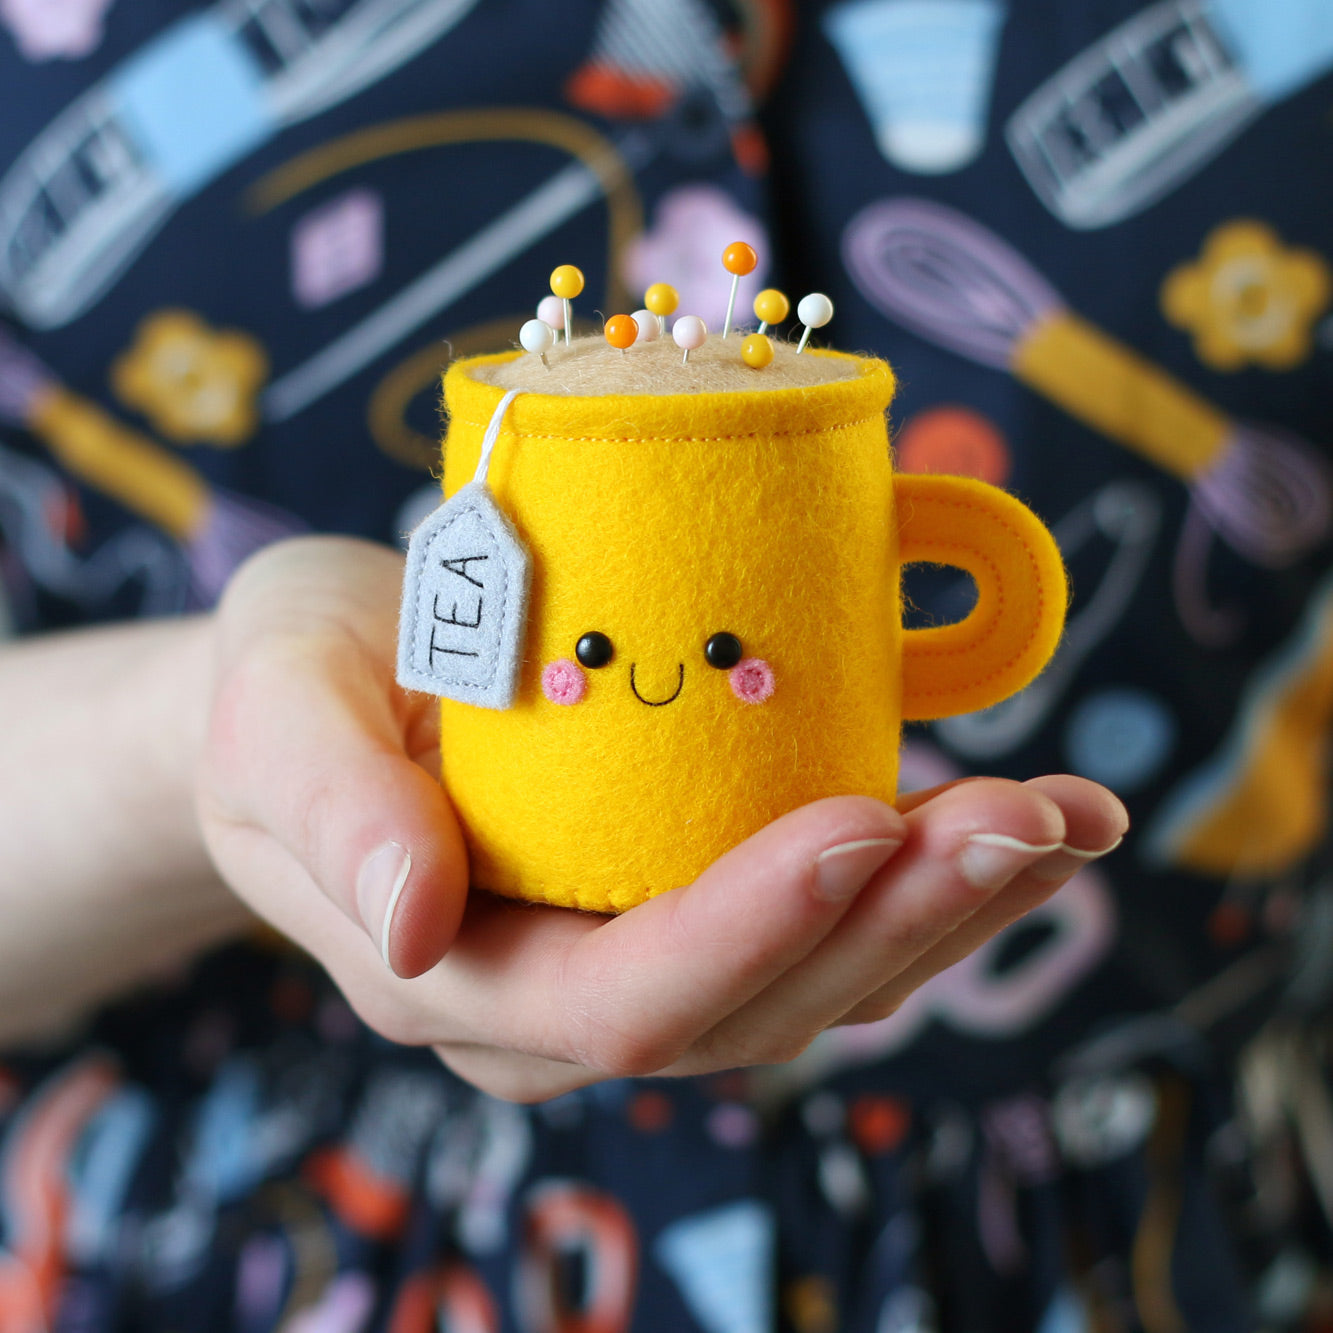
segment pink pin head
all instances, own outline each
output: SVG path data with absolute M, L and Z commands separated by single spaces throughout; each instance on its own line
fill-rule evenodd
M 542 691 L 547 700 L 557 705 L 572 705 L 583 701 L 587 691 L 587 678 L 581 667 L 570 659 L 558 659 L 547 664 L 542 673 Z
M 537 318 L 555 330 L 561 330 L 564 326 L 564 313 L 562 299 L 552 294 L 548 294 L 539 301 L 536 311 Z
M 685 315 L 674 321 L 672 335 L 676 345 L 687 351 L 695 350 L 704 344 L 707 336 L 707 328 L 703 319 L 693 315 Z
M 775 687 L 775 680 L 772 668 L 765 660 L 752 657 L 743 659 L 728 671 L 728 677 L 731 688 L 736 697 L 743 702 L 754 704 L 763 703 L 773 695 Z

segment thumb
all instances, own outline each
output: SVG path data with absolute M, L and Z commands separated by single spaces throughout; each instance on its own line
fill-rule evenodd
M 221 681 L 215 702 L 206 790 L 220 818 L 278 842 L 341 911 L 362 927 L 392 973 L 412 978 L 436 965 L 450 947 L 459 926 L 468 886 L 466 853 L 458 823 L 439 782 L 408 755 L 405 714 L 413 710 L 392 680 L 389 664 L 373 659 L 354 637 L 329 633 L 256 644 Z

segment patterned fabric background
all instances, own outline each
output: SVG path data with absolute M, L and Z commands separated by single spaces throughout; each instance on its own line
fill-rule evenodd
M 853 0 L 796 6 L 787 0 L 217 0 L 0 0 L 0 636 L 208 606 L 246 553 L 284 533 L 335 529 L 396 543 L 434 503 L 438 375 L 449 356 L 511 345 L 560 261 L 589 275 L 577 315 L 588 329 L 663 279 L 712 324 L 726 307 L 716 256 L 738 238 L 760 252 L 742 306 L 765 284 L 834 298 L 828 342 L 887 355 L 902 378 L 892 417 L 900 467 L 976 474 L 1020 493 L 1056 531 L 1075 583 L 1068 633 L 1054 664 L 1016 701 L 911 733 L 903 773 L 916 786 L 964 773 L 1074 771 L 1109 785 L 1130 805 L 1135 830 L 1120 851 L 878 1024 L 829 1032 L 792 1065 L 691 1083 L 613 1083 L 531 1109 L 500 1104 L 367 1033 L 312 965 L 262 945 L 228 949 L 179 982 L 102 1014 L 70 1048 L 0 1059 L 0 1333 L 118 1329 L 650 1333 L 1333 1328 L 1333 1122 L 1326 1035 L 1333 915 L 1326 835 L 1333 686 L 1333 0 Z M 950 575 L 919 572 L 910 593 L 933 616 L 955 615 L 967 594 Z

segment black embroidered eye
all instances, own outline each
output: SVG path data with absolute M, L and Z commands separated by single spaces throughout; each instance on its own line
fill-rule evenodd
M 592 631 L 582 636 L 576 645 L 575 656 L 582 666 L 592 669 L 603 667 L 613 659 L 614 648 L 610 639 L 602 632 Z
M 733 634 L 726 632 L 719 632 L 710 637 L 704 647 L 704 653 L 709 665 L 722 670 L 730 669 L 741 661 L 743 654 L 742 642 Z

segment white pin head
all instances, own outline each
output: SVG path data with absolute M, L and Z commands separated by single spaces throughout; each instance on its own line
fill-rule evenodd
M 536 317 L 554 330 L 559 330 L 563 328 L 563 302 L 560 297 L 553 294 L 549 294 L 541 299 L 536 309 Z
M 555 330 L 539 317 L 525 321 L 520 330 L 519 339 L 522 346 L 526 351 L 540 354 L 548 350 L 553 344 L 555 337 Z
M 798 353 L 804 350 L 813 329 L 822 327 L 830 321 L 834 312 L 833 302 L 824 293 L 814 292 L 803 297 L 797 305 L 797 318 L 805 327 L 797 349 Z
M 707 328 L 703 319 L 693 315 L 685 315 L 676 320 L 672 329 L 672 334 L 675 344 L 683 349 L 682 364 L 687 363 L 689 352 L 703 346 L 707 336 Z
M 520 329 L 519 342 L 526 352 L 538 354 L 546 366 L 545 354 L 553 345 L 557 336 L 555 330 L 540 318 L 534 318 L 525 322 Z
M 645 343 L 654 341 L 658 338 L 661 331 L 657 315 L 647 309 L 641 309 L 634 312 L 633 318 L 638 328 L 638 336 L 637 341 Z

